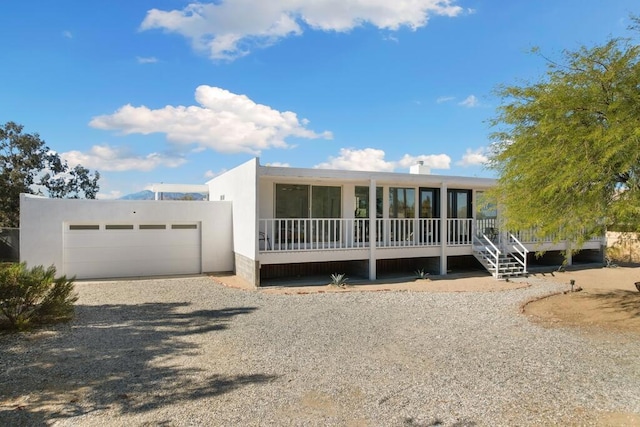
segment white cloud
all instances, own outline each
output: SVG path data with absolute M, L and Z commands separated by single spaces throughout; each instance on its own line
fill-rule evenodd
M 97 199 L 104 200 L 109 200 L 118 199 L 123 196 L 122 192 L 117 190 L 113 190 L 107 193 L 103 192 L 99 192 L 97 195 Z
M 74 38 L 73 37 L 73 35 L 70 31 L 66 30 L 62 32 L 63 37 L 70 39 Z
M 290 165 L 289 163 L 275 162 L 269 162 L 271 163 L 267 163 L 266 166 L 277 167 L 290 167 Z
M 465 153 L 460 161 L 456 162 L 457 164 L 465 167 L 472 166 L 484 165 L 488 162 L 488 158 L 486 154 L 486 148 L 480 148 L 476 150 L 467 149 Z
M 424 161 L 424 165 L 428 166 L 432 169 L 449 169 L 451 162 L 451 158 L 445 154 L 412 156 L 405 154 L 400 161 L 396 162 L 398 167 L 404 168 L 408 168 L 416 164 L 420 161 Z
M 288 111 L 280 112 L 268 106 L 256 103 L 244 95 L 238 95 L 220 88 L 202 85 L 195 90 L 195 99 L 201 106 L 168 106 L 154 110 L 144 106 L 136 107 L 128 104 L 120 108 L 113 114 L 94 117 L 89 124 L 96 129 L 117 130 L 125 134 L 140 134 L 165 133 L 169 142 L 176 144 L 191 145 L 196 143 L 199 149 L 209 148 L 219 152 L 230 153 L 242 152 L 257 155 L 264 149 L 289 147 L 285 139 L 292 137 L 312 139 L 321 138 L 332 139 L 331 132 L 316 133 L 306 128 L 309 120 L 298 118 L 295 113 Z
M 398 161 L 390 161 L 385 159 L 386 154 L 383 150 L 371 148 L 359 149 L 342 148 L 338 157 L 330 157 L 328 161 L 316 165 L 314 168 L 323 169 L 357 170 L 370 171 L 393 172 L 398 168 L 407 169 L 419 161 L 423 161 L 425 165 L 433 169 L 450 169 L 451 158 L 445 154 L 411 156 L 406 154 Z
M 140 30 L 158 29 L 179 34 L 190 40 L 194 48 L 207 54 L 213 59 L 234 59 L 248 54 L 253 46 L 264 46 L 272 44 L 285 37 L 302 34 L 304 26 L 317 30 L 345 32 L 366 24 L 392 31 L 405 27 L 415 30 L 425 26 L 431 16 L 443 16 L 454 17 L 464 12 L 462 8 L 454 5 L 455 0 L 314 0 L 270 0 L 266 1 L 244 0 L 219 0 L 212 3 L 192 3 L 180 10 L 165 11 L 157 9 L 149 10 L 140 26 Z
M 459 105 L 466 107 L 471 108 L 475 107 L 479 105 L 479 101 L 478 100 L 474 95 L 470 95 L 464 100 L 459 103 Z
M 214 172 L 213 170 L 208 170 L 204 173 L 204 177 L 208 179 L 211 179 L 223 174 L 224 173 L 228 170 L 225 168 L 224 168 L 218 172 Z
M 145 171 L 149 171 L 161 166 L 171 168 L 181 166 L 187 161 L 180 156 L 172 157 L 164 154 L 156 153 L 152 153 L 145 156 L 139 156 L 132 153 L 126 149 L 104 145 L 94 145 L 88 152 L 72 151 L 61 153 L 61 157 L 67 161 L 72 167 L 78 164 L 80 164 L 89 169 L 95 169 L 99 171 L 127 171 L 132 170 Z
M 144 64 L 157 63 L 158 61 L 159 60 L 155 57 L 143 57 L 137 56 L 136 59 L 139 64 Z
M 438 104 L 448 102 L 455 100 L 455 97 L 449 96 L 441 96 L 436 99 L 436 101 Z
M 388 41 L 394 42 L 395 43 L 399 43 L 399 39 L 397 36 L 390 34 L 389 35 L 383 36 L 383 40 Z
M 330 157 L 328 161 L 318 164 L 313 168 L 324 169 L 356 170 L 371 171 L 379 171 L 392 172 L 396 166 L 392 163 L 385 160 L 385 151 L 373 148 L 357 149 L 342 148 L 338 157 Z

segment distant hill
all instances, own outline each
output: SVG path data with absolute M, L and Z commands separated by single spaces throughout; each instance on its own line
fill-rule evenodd
M 176 193 L 166 192 L 161 194 L 162 196 L 162 200 L 205 200 L 206 196 L 202 194 L 196 193 Z M 145 190 L 139 192 L 126 195 L 120 198 L 120 200 L 155 200 L 155 193 L 149 190 Z

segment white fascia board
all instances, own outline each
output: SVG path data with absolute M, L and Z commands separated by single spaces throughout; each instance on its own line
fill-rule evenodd
M 367 183 L 371 180 L 375 180 L 377 184 L 396 185 L 439 186 L 445 182 L 448 188 L 460 187 L 465 188 L 489 188 L 496 185 L 496 180 L 489 178 L 464 177 L 456 176 L 411 174 L 407 173 L 377 172 L 299 168 L 259 166 L 259 177 L 290 179 L 294 178 L 308 181 L 317 180 L 339 182 L 358 182 Z

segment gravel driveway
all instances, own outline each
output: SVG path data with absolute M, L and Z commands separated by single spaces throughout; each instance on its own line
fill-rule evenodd
M 456 293 L 388 292 L 276 295 L 226 288 L 204 276 L 173 279 L 80 283 L 76 320 L 28 335 L 0 335 L 0 425 L 302 425 L 447 426 L 573 424 L 585 425 L 605 423 L 609 416 L 634 417 L 640 413 L 640 340 L 632 336 L 606 334 L 596 336 L 569 329 L 543 329 L 518 313 L 521 302 L 560 289 L 560 285 L 537 283 L 528 288 L 499 292 Z

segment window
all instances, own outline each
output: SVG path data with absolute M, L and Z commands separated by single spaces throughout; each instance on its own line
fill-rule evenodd
M 497 218 L 497 208 L 495 203 L 486 197 L 483 191 L 478 191 L 476 196 L 477 200 L 476 217 L 478 219 L 493 219 Z
M 188 229 L 197 229 L 197 224 L 172 224 L 171 227 L 171 229 L 179 230 Z
M 69 225 L 69 230 L 99 230 L 99 225 L 95 224 L 72 224 L 74 225 Z
M 389 218 L 415 218 L 415 188 L 399 188 L 391 187 L 389 190 Z
M 131 224 L 107 224 L 105 227 L 106 230 L 133 230 L 134 226 Z
M 448 190 L 448 205 L 447 210 L 448 218 L 472 218 L 471 194 L 471 190 L 453 190 Z
M 356 205 L 355 218 L 369 218 L 369 187 L 363 186 L 356 186 L 355 189 Z M 382 187 L 376 187 L 376 218 L 382 218 L 383 214 L 382 201 L 383 203 L 383 191 Z
M 166 229 L 166 225 L 164 224 L 143 224 L 139 225 L 139 227 L 140 230 L 151 230 Z
M 275 240 L 298 244 L 307 244 L 312 237 L 321 241 L 334 241 L 340 238 L 340 223 L 328 220 L 335 218 L 341 218 L 341 187 L 335 186 L 318 186 L 291 184 L 276 184 L 275 191 L 275 217 L 279 219 L 276 223 L 277 233 Z M 301 219 L 313 218 L 313 220 L 303 220 Z M 319 222 L 315 219 L 324 219 Z
M 276 184 L 275 205 L 275 214 L 276 218 L 321 218 L 341 218 L 341 187 L 335 186 L 316 186 L 289 184 Z
M 479 236 L 483 234 L 494 242 L 498 235 L 497 212 L 496 204 L 485 195 L 481 190 L 476 193 L 476 229 Z
M 309 218 L 309 185 L 276 184 L 276 196 L 275 205 L 276 210 L 275 214 L 276 218 Z
M 341 187 L 319 186 L 312 186 L 312 198 L 311 209 L 313 218 L 341 218 Z
M 440 190 L 436 188 L 420 188 L 420 201 L 419 199 L 420 207 L 420 218 L 440 218 L 440 211 L 439 207 L 440 203 L 439 199 L 440 195 Z

